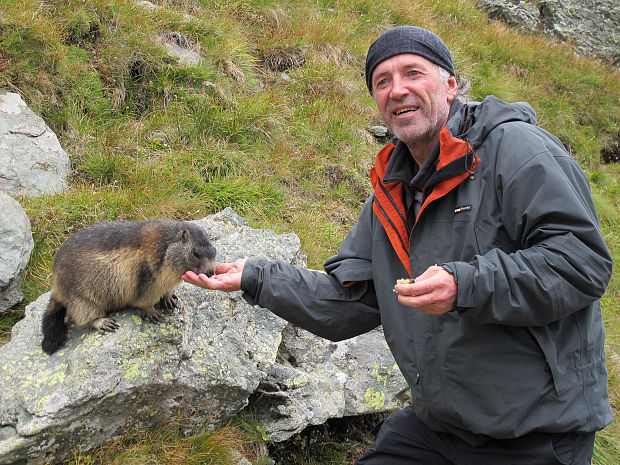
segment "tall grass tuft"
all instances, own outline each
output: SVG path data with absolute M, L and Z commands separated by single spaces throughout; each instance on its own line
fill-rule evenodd
M 66 461 L 67 465 L 212 465 L 228 465 L 239 462 L 243 456 L 240 452 L 253 459 L 256 465 L 265 464 L 263 449 L 259 446 L 262 434 L 252 425 L 238 421 L 213 430 L 191 436 L 184 436 L 177 425 L 169 425 L 151 430 L 139 430 L 131 432 L 92 453 L 82 454 L 76 451 L 73 459 Z

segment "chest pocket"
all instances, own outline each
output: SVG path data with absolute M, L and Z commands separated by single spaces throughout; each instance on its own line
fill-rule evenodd
M 432 229 L 439 232 L 435 236 L 439 239 L 434 247 L 436 253 L 438 257 L 448 254 L 445 260 L 454 260 L 471 261 L 475 255 L 483 255 L 493 249 L 497 248 L 507 253 L 516 252 L 516 247 L 510 239 L 503 225 L 500 206 L 494 192 L 487 192 L 480 187 L 488 184 L 480 175 L 473 180 L 466 180 L 456 189 L 436 203 L 429 210 L 426 218 L 421 218 L 422 221 L 426 220 L 432 224 Z
M 429 204 L 421 214 L 413 229 L 411 236 L 411 255 L 416 269 L 422 271 L 431 265 L 449 261 L 470 261 L 481 252 L 476 235 L 477 230 L 476 219 L 479 213 L 479 200 L 470 198 L 461 186 L 455 190 Z

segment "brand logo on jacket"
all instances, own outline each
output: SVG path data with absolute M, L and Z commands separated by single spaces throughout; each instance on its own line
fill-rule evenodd
M 472 207 L 471 205 L 467 205 L 456 208 L 453 213 L 457 214 L 465 212 L 471 211 Z

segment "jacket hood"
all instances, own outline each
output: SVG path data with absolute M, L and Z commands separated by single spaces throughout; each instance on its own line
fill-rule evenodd
M 475 149 L 481 145 L 491 131 L 501 124 L 508 122 L 521 122 L 536 125 L 536 114 L 532 107 L 526 102 L 508 103 L 501 100 L 494 96 L 488 96 L 481 102 L 471 102 L 464 105 L 450 117 L 446 126 L 452 135 L 469 142 Z

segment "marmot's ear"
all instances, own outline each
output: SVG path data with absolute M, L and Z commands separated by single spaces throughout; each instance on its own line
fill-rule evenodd
M 189 242 L 190 240 L 191 235 L 189 230 L 185 229 L 184 229 L 181 234 L 181 238 L 182 242 Z

